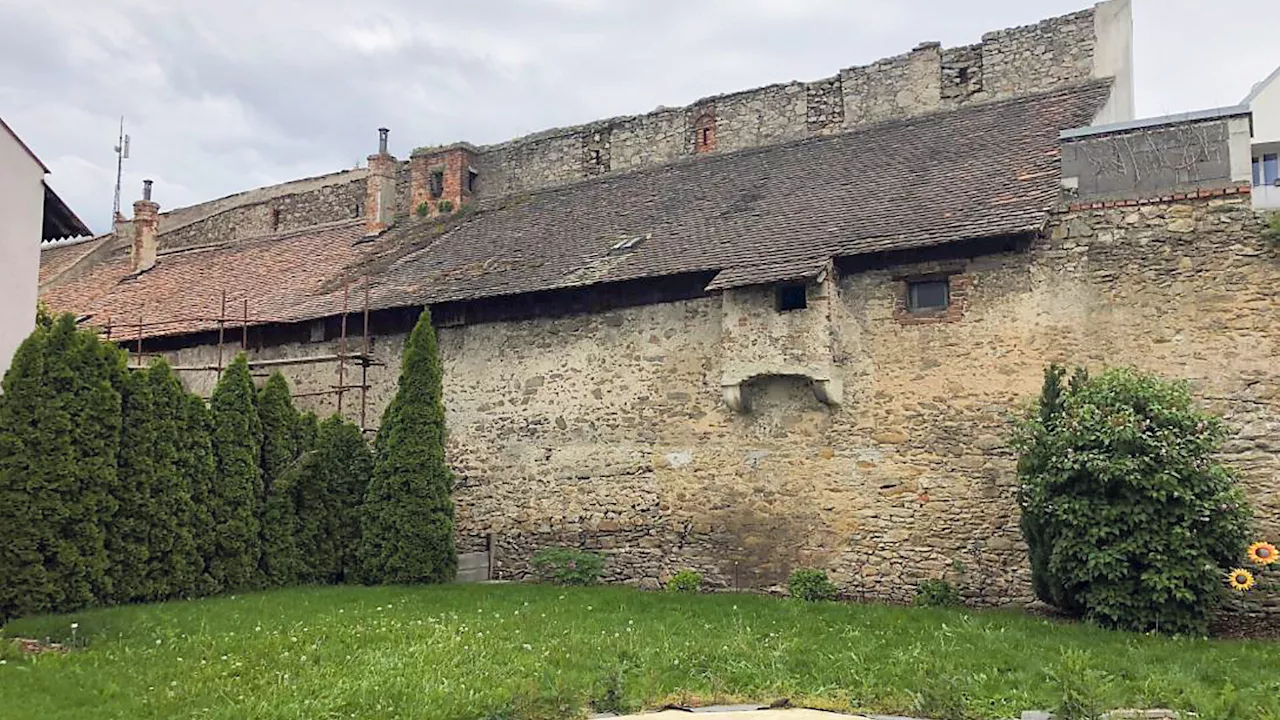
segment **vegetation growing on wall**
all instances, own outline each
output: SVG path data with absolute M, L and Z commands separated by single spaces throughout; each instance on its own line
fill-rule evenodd
M 1062 387 L 1063 369 L 1050 367 L 1038 406 L 1020 423 L 1015 439 L 1019 457 L 1020 499 L 1024 531 L 1040 597 L 1066 611 L 1086 616 L 1105 626 L 1131 630 L 1203 634 L 1223 595 L 1223 576 L 1244 551 L 1250 513 L 1230 471 L 1215 459 L 1227 432 L 1221 420 L 1196 408 L 1187 385 L 1131 369 L 1114 369 L 1092 378 L 1078 371 L 1068 387 Z
M 373 478 L 365 497 L 360 554 L 363 577 L 367 583 L 439 583 L 454 579 L 457 563 L 453 532 L 452 473 L 444 460 L 445 420 L 442 399 L 442 370 L 429 310 L 424 310 L 406 343 L 397 393 L 383 415 L 377 442 Z

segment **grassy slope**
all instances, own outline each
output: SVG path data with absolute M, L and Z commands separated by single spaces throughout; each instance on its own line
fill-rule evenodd
M 802 603 L 753 596 L 668 596 L 618 588 L 562 589 L 553 587 L 472 585 L 424 588 L 318 588 L 86 612 L 72 616 L 18 620 L 4 629 L 7 636 L 66 637 L 73 620 L 91 637 L 89 649 L 63 656 L 45 655 L 33 660 L 9 655 L 0 669 L 0 715 L 6 718 L 444 718 L 551 717 L 609 697 L 609 688 L 620 688 L 623 706 L 637 708 L 684 691 L 705 698 L 823 698 L 829 706 L 891 712 L 915 711 L 913 692 L 923 691 L 941 705 L 960 696 L 975 717 L 1016 717 L 1022 709 L 1051 706 L 1059 693 L 1051 676 L 1067 651 L 1083 651 L 1087 665 L 1110 675 L 1105 691 L 1109 706 L 1167 706 L 1198 710 L 1206 717 L 1280 717 L 1280 646 L 1275 643 L 1180 640 L 1106 632 L 1083 626 L 1062 626 L 1016 614 Z

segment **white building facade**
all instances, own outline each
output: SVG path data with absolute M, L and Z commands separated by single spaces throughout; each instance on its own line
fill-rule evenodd
M 46 240 L 89 234 L 88 230 L 43 181 L 48 169 L 9 127 L 0 119 L 0 376 L 8 369 L 13 353 L 33 328 L 37 302 L 41 243 Z
M 1280 209 L 1280 68 L 1277 68 L 1269 77 L 1255 85 L 1248 97 L 1242 103 L 1251 109 L 1253 116 L 1252 175 L 1254 206 L 1259 209 Z

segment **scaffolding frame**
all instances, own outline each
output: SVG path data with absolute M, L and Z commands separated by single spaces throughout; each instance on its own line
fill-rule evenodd
M 364 287 L 360 343 L 358 352 L 349 352 L 350 278 L 343 278 L 343 297 L 337 353 L 283 358 L 248 360 L 249 369 L 256 369 L 337 362 L 337 383 L 321 390 L 290 394 L 295 399 L 336 395 L 337 413 L 343 416 L 346 393 L 359 390 L 359 425 L 362 432 L 367 431 L 368 392 L 370 388 L 368 377 L 368 367 L 386 365 L 373 357 L 370 330 L 370 277 L 366 274 L 362 280 Z M 228 317 L 227 290 L 220 291 L 220 311 L 217 317 L 194 316 L 147 322 L 144 314 L 139 313 L 137 323 L 117 323 L 108 315 L 103 329 L 104 339 L 122 346 L 128 354 L 127 368 L 131 370 L 147 369 L 153 359 L 164 358 L 164 353 L 144 353 L 145 331 L 192 323 L 217 323 L 216 365 L 169 365 L 174 372 L 214 372 L 219 381 L 225 368 L 224 357 L 228 329 L 234 330 L 235 321 L 240 320 L 240 350 L 247 353 L 249 349 L 248 332 L 250 325 L 259 326 L 301 322 L 295 318 L 278 318 L 250 315 L 248 297 L 243 299 L 240 318 Z M 360 384 L 348 384 L 346 377 L 348 361 L 360 366 Z

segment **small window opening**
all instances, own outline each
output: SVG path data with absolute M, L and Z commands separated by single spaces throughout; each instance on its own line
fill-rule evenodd
M 801 284 L 790 284 L 777 287 L 777 308 L 779 312 L 799 310 L 807 308 L 807 289 L 805 285 Z
M 971 71 L 969 67 L 960 67 L 958 75 L 959 85 L 968 85 L 971 78 Z
M 478 175 L 477 171 L 469 168 L 467 173 L 466 182 L 466 191 L 469 193 L 474 193 L 476 181 Z
M 270 225 L 273 232 L 278 230 L 280 222 L 280 212 L 279 208 L 271 208 L 270 215 Z
M 439 199 L 443 194 L 443 188 L 444 172 L 440 170 L 430 172 L 429 192 L 432 199 Z
M 949 305 L 949 282 L 945 280 L 930 280 L 926 281 L 916 281 L 908 283 L 908 309 L 912 312 L 926 312 L 946 309 Z
M 591 162 L 594 164 L 599 164 L 601 160 L 601 155 L 600 150 L 591 150 Z

